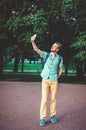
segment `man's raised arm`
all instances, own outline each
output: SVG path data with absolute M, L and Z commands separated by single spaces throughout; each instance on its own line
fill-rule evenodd
M 35 52 L 37 52 L 40 56 L 42 52 L 39 48 L 38 48 L 35 42 L 36 36 L 36 34 L 32 36 L 31 39 L 32 46 Z

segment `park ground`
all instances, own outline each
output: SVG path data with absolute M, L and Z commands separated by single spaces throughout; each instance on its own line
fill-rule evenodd
M 58 123 L 54 124 L 50 123 L 49 109 L 50 97 L 48 98 L 47 109 L 46 126 L 42 127 L 39 124 L 39 113 L 41 97 L 41 82 L 23 81 L 17 81 L 17 79 L 9 77 L 11 78 L 0 81 L 0 130 L 86 130 L 86 85 L 84 84 L 79 84 L 59 83 L 58 87 L 57 98 L 57 113 Z M 16 81 L 13 80 L 15 79 Z

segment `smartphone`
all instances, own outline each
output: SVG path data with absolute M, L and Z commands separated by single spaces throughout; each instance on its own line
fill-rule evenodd
M 34 38 L 35 37 L 38 35 L 34 34 Z

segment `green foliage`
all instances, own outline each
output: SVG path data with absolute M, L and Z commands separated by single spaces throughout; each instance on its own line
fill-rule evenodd
M 64 0 L 62 1 L 61 14 L 64 19 L 64 20 L 68 22 L 70 17 L 71 17 L 72 14 L 70 15 L 71 12 L 74 7 L 73 6 L 73 1 L 71 0 Z
M 82 32 L 78 35 L 80 36 L 77 36 L 75 41 L 72 45 L 71 47 L 73 47 L 77 53 L 76 52 L 75 58 L 79 59 L 81 61 L 85 61 L 86 59 L 86 31 L 84 32 Z
M 85 38 L 86 32 L 85 33 L 86 17 L 86 8 L 85 10 L 86 1 L 84 0 L 56 0 L 43 0 L 41 3 L 40 0 L 20 0 L 16 1 L 12 0 L 1 0 L 0 5 L 0 12 L 1 10 L 0 19 L 0 31 L 1 29 L 0 36 L 0 48 L 4 53 L 3 49 L 9 53 L 9 57 L 11 52 L 10 45 L 12 48 L 13 52 L 15 52 L 15 44 L 18 51 L 19 49 L 21 53 L 21 55 L 25 54 L 25 56 L 29 57 L 33 56 L 33 51 L 31 47 L 30 40 L 31 34 L 32 36 L 35 32 L 37 35 L 37 44 L 41 47 L 45 49 L 49 47 L 54 40 L 58 41 L 63 43 L 62 52 L 66 65 L 70 62 L 72 62 L 73 54 L 76 56 L 74 57 L 78 59 L 81 61 L 85 61 L 86 57 L 85 47 L 86 41 L 86 36 Z M 72 48 L 70 47 L 73 42 Z M 9 48 L 9 51 L 6 49 Z M 76 53 L 74 53 L 74 50 L 75 50 Z M 47 47 L 46 45 L 47 42 Z
M 46 19 L 45 18 L 45 12 L 41 9 L 42 10 L 37 10 L 37 12 L 35 14 L 31 15 L 31 20 L 33 27 L 33 32 L 38 34 L 46 32 L 46 28 L 47 24 L 48 24 Z
M 15 42 L 14 45 L 12 46 L 12 50 L 14 46 L 14 50 L 13 52 L 15 52 L 16 51 L 17 53 L 19 49 L 20 51 L 21 57 L 29 57 L 27 58 L 32 59 L 34 58 L 33 54 L 34 56 L 31 46 L 30 42 L 31 34 L 32 36 L 35 32 L 38 35 L 42 34 L 46 32 L 47 20 L 45 18 L 45 14 L 44 10 L 40 9 L 41 10 L 37 10 L 35 13 L 31 13 L 28 15 L 23 15 L 22 11 L 21 14 L 17 15 L 19 14 L 16 14 L 16 12 L 10 17 L 6 23 L 6 27 L 7 29 L 12 35 L 15 39 L 17 48 L 15 51 Z
M 75 55 L 75 58 L 79 59 L 81 61 L 85 61 L 86 59 L 86 51 L 81 50 L 80 52 Z
M 42 10 L 36 10 L 38 11 L 34 14 L 23 16 L 14 16 L 10 17 L 8 21 L 7 22 L 6 26 L 8 30 L 12 32 L 15 37 L 19 36 L 18 37 L 18 41 L 19 43 L 22 42 L 22 41 L 27 43 L 29 41 L 30 43 L 30 37 L 32 33 L 35 33 L 40 34 L 45 32 L 46 31 L 47 21 L 44 16 L 45 12 L 41 9 Z

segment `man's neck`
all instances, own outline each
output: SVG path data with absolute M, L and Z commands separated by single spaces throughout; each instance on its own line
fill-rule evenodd
M 58 52 L 51 52 L 51 54 L 52 60 L 54 58 L 57 53 Z
M 55 52 L 51 52 L 51 54 L 55 56 L 57 54 L 56 50 Z

